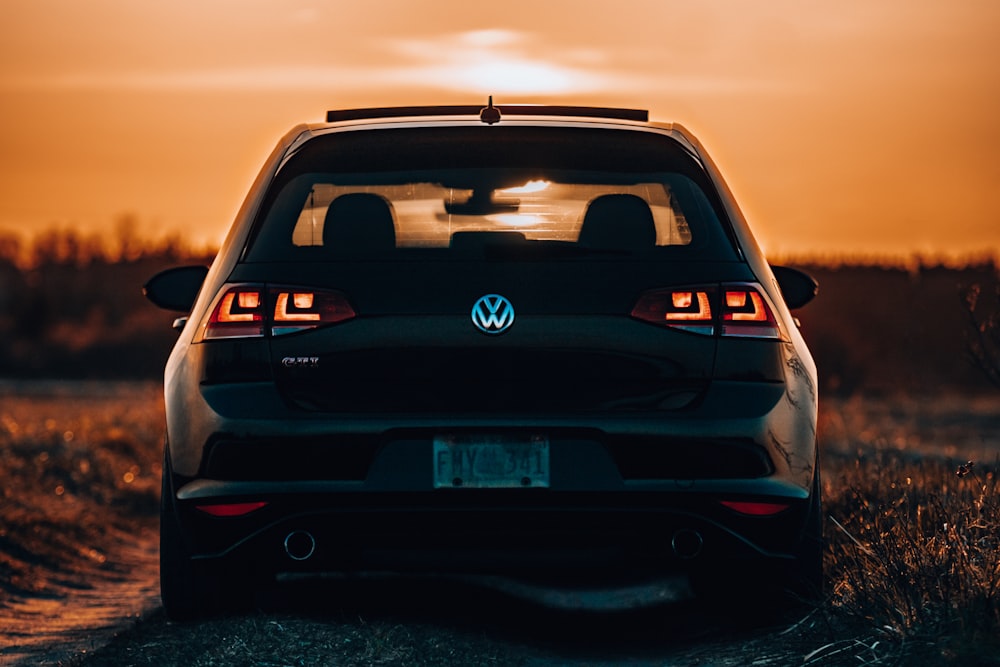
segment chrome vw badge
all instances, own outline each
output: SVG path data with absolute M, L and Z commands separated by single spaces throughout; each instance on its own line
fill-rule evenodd
M 514 310 L 510 301 L 501 295 L 493 294 L 488 294 L 477 300 L 472 308 L 471 317 L 474 324 L 481 332 L 488 334 L 499 334 L 505 331 L 514 323 Z

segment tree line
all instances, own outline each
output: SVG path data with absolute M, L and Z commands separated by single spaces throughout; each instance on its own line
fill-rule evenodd
M 180 261 L 194 257 L 200 258 L 214 255 L 214 249 L 194 246 L 180 232 L 171 232 L 158 238 L 140 234 L 141 227 L 137 217 L 127 214 L 117 219 L 111 231 L 107 233 L 86 232 L 70 227 L 50 227 L 27 239 L 21 234 L 0 230 L 0 265 L 26 270 L 54 266 L 72 266 L 84 268 L 94 264 L 120 264 L 155 258 L 162 258 Z
M 174 315 L 156 308 L 142 296 L 142 285 L 158 271 L 182 264 L 210 264 L 214 251 L 194 248 L 177 235 L 153 240 L 136 234 L 134 220 L 125 218 L 110 237 L 83 234 L 71 229 L 46 229 L 27 242 L 12 234 L 0 234 L 0 347 L 0 378 L 158 378 L 177 333 L 169 327 Z
M 109 236 L 86 235 L 71 229 L 49 229 L 26 242 L 13 235 L 0 235 L 0 377 L 103 378 L 158 378 L 177 333 L 169 327 L 175 315 L 157 308 L 144 299 L 140 288 L 155 272 L 183 264 L 210 264 L 214 251 L 194 248 L 177 235 L 154 239 L 140 237 L 135 219 L 124 216 Z M 835 262 L 781 260 L 812 273 L 820 283 L 819 296 L 796 314 L 819 367 L 822 391 L 839 393 L 888 392 L 899 390 L 933 391 L 943 388 L 977 389 L 1000 384 L 1000 270 L 993 258 L 985 257 L 958 267 L 917 258 L 892 264 L 842 258 Z

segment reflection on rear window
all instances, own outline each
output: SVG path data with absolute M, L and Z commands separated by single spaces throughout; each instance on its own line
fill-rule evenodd
M 447 249 L 456 254 L 463 250 L 500 246 L 557 257 L 605 254 L 610 257 L 656 252 L 678 254 L 693 259 L 733 259 L 733 253 L 722 223 L 703 186 L 708 181 L 692 159 L 667 140 L 643 138 L 637 148 L 629 148 L 626 133 L 547 130 L 541 134 L 489 131 L 473 134 L 468 128 L 434 129 L 419 133 L 401 130 L 342 133 L 315 139 L 285 164 L 267 196 L 247 258 L 251 261 L 319 260 Z M 590 151 L 572 138 L 595 142 Z M 384 144 L 385 136 L 401 140 Z M 607 144 L 608 135 L 619 141 Z
M 396 247 L 449 247 L 455 232 L 519 232 L 528 239 L 573 242 L 578 240 L 588 204 L 599 197 L 610 194 L 632 194 L 642 199 L 649 207 L 655 230 L 655 245 L 688 245 L 691 241 L 691 232 L 685 214 L 675 193 L 662 183 L 642 183 L 627 187 L 620 186 L 562 183 L 545 180 L 529 180 L 521 185 L 493 190 L 478 211 L 475 190 L 450 188 L 437 183 L 420 182 L 397 185 L 362 187 L 321 182 L 313 183 L 290 231 L 292 246 L 324 246 L 324 230 L 332 202 L 345 195 L 360 192 L 375 194 L 387 202 L 394 217 Z M 337 224 L 335 209 L 330 216 L 331 225 Z

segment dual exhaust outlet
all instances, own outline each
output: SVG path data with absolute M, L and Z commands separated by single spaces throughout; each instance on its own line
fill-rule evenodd
M 700 532 L 693 529 L 685 528 L 675 531 L 671 539 L 671 548 L 675 556 L 682 560 L 692 560 L 700 555 L 704 544 L 703 538 Z
M 686 528 L 675 531 L 670 542 L 671 548 L 675 556 L 682 560 L 691 560 L 700 555 L 704 542 L 702 535 L 698 531 Z M 316 548 L 316 540 L 310 532 L 303 530 L 296 530 L 289 533 L 284 540 L 284 549 L 289 558 L 298 562 L 306 561 L 314 555 Z
M 289 558 L 295 561 L 306 561 L 314 555 L 316 547 L 316 541 L 314 537 L 310 532 L 303 530 L 296 530 L 291 532 L 285 537 L 284 544 L 284 548 L 286 553 Z

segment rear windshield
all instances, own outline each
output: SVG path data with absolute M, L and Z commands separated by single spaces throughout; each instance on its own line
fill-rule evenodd
M 657 134 L 593 129 L 486 126 L 353 131 L 320 136 L 310 141 L 279 170 L 258 219 L 246 261 L 303 261 L 339 258 L 449 256 L 477 253 L 547 258 L 604 257 L 611 259 L 651 254 L 672 255 L 685 259 L 735 260 L 736 256 L 720 214 L 721 208 L 700 166 L 673 140 Z

